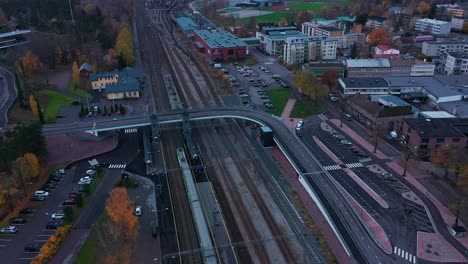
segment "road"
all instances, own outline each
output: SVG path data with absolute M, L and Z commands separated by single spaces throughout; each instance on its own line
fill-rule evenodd
M 7 116 L 9 108 L 11 107 L 16 98 L 17 94 L 15 79 L 13 75 L 8 71 L 0 66 L 0 95 L 0 128 L 5 127 L 7 124 L 8 120 Z

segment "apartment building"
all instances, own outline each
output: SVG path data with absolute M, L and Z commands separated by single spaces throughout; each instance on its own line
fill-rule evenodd
M 427 18 L 423 18 L 416 21 L 415 30 L 421 32 L 428 33 L 436 35 L 446 35 L 450 33 L 451 27 L 451 23 L 449 22 L 432 19 Z
M 353 45 L 364 45 L 366 40 L 366 35 L 363 33 L 353 33 L 349 34 L 346 34 L 338 38 L 338 48 L 343 49 L 347 49 L 352 48 Z
M 423 42 L 422 47 L 422 54 L 427 56 L 434 57 L 438 57 L 445 53 L 450 52 L 457 52 L 468 53 L 468 42 L 457 40 L 459 41 L 441 41 L 427 42 Z
M 468 53 L 454 52 L 451 52 L 443 54 L 442 53 L 441 60 L 443 67 L 443 73 L 447 75 L 468 75 Z
M 379 16 L 370 16 L 372 17 L 368 17 L 368 19 L 365 25 L 366 28 L 373 30 L 382 28 L 387 20 L 387 18 Z
M 304 37 L 290 37 L 285 40 L 283 56 L 283 60 L 285 64 L 291 65 L 296 64 L 301 64 L 309 60 L 309 44 L 312 37 L 306 36 Z
M 262 30 L 256 33 L 256 37 L 260 39 L 260 44 L 259 48 L 265 51 L 269 55 L 279 56 L 277 57 L 283 58 L 284 48 L 285 43 L 287 38 L 304 38 L 308 36 L 300 32 L 294 27 L 264 27 Z
M 311 37 L 311 40 L 309 44 L 309 61 L 320 60 L 332 60 L 336 59 L 336 53 L 338 44 L 338 40 L 337 38 L 322 36 L 317 36 L 315 37 Z
M 446 15 L 451 18 L 463 18 L 468 17 L 468 2 L 459 2 L 461 3 L 456 3 L 447 7 L 446 6 L 445 13 Z
M 400 51 L 388 45 L 380 44 L 381 45 L 377 45 L 374 50 L 374 58 L 384 58 L 399 57 L 400 53 Z
M 343 35 L 344 30 L 345 29 L 332 26 L 325 26 L 321 24 L 312 22 L 307 22 L 302 24 L 302 33 L 303 33 L 310 36 L 325 36 L 338 37 Z

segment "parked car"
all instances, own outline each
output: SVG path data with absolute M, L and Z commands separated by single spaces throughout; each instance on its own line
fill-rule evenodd
M 0 231 L 0 233 L 5 234 L 13 234 L 17 232 L 18 231 L 16 227 L 17 226 L 9 226 L 2 228 Z
M 35 243 L 31 243 L 26 245 L 25 244 L 24 251 L 29 252 L 39 252 L 41 247 L 37 244 Z
M 263 99 L 269 99 L 269 97 L 265 95 L 261 95 L 260 98 Z
M 16 217 L 10 220 L 10 224 L 24 224 L 26 221 L 26 219 L 20 217 Z
M 338 98 L 336 97 L 330 97 L 330 101 L 335 102 L 339 101 L 338 100 Z
M 45 197 L 49 196 L 49 193 L 45 191 L 41 190 L 37 190 L 34 195 L 38 195 L 45 196 Z
M 24 214 L 24 215 L 28 214 L 32 214 L 33 210 L 30 208 L 25 208 L 21 210 L 20 213 L 20 214 Z
M 33 201 L 41 201 L 45 200 L 45 196 L 39 195 L 33 195 L 30 200 Z
M 62 204 L 62 205 L 67 206 L 75 206 L 76 202 L 75 199 L 66 199 Z
M 64 175 L 65 174 L 65 170 L 64 169 L 60 169 L 60 170 L 56 172 L 59 174 Z
M 358 157 L 367 158 L 368 158 L 368 155 L 362 151 L 358 151 L 360 152 L 355 153 Z
M 62 221 L 52 220 L 54 221 L 49 221 L 46 226 L 46 229 L 56 229 L 62 225 L 63 223 Z
M 53 214 L 52 215 L 52 219 L 56 220 L 60 220 L 64 219 L 65 215 L 64 213 L 58 212 Z
M 94 170 L 90 170 L 92 169 L 86 171 L 86 175 L 93 176 L 97 175 L 96 174 L 96 171 Z
M 140 206 L 136 206 L 135 209 L 134 213 L 136 217 L 137 216 L 141 216 L 142 212 L 142 207 Z
M 240 97 L 242 98 L 249 97 L 249 95 L 247 94 L 241 94 Z
M 341 140 L 340 142 L 341 144 L 350 145 L 353 143 L 347 140 Z
M 68 194 L 68 199 L 75 199 L 77 195 L 77 193 L 73 192 Z
M 84 176 L 86 177 L 81 178 L 78 183 L 80 185 L 86 184 L 90 184 L 92 182 L 92 178 L 88 176 Z

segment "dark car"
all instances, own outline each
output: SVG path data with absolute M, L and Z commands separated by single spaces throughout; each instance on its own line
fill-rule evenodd
M 20 213 L 20 214 L 24 214 L 24 215 L 28 214 L 32 214 L 33 210 L 30 208 L 25 208 L 21 210 Z
M 29 252 L 39 252 L 41 247 L 37 244 L 35 243 L 31 243 L 26 245 L 25 244 L 24 251 Z
M 77 193 L 73 192 L 72 192 L 68 194 L 68 199 L 75 199 L 77 197 Z
M 63 203 L 64 206 L 74 206 L 76 203 L 77 202 L 73 199 L 66 199 Z
M 19 217 L 16 217 L 10 220 L 11 225 L 12 224 L 23 224 L 27 221 L 23 218 Z
M 46 226 L 46 229 L 56 229 L 62 225 L 64 223 L 61 221 L 49 221 Z
M 31 201 L 41 201 L 45 200 L 45 196 L 39 195 L 34 195 L 31 197 Z

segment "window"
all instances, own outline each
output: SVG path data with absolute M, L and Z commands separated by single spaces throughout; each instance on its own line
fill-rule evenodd
M 444 143 L 444 138 L 437 138 L 436 141 L 437 144 L 441 144 Z
M 453 138 L 452 141 L 453 143 L 457 143 L 460 142 L 460 138 Z
M 421 140 L 421 144 L 428 144 L 429 142 L 429 138 L 422 138 Z

